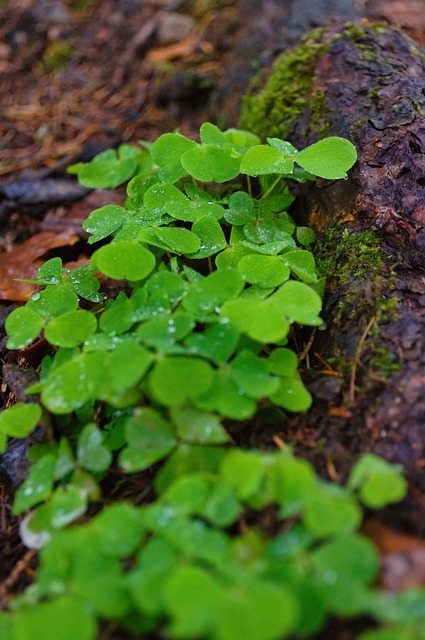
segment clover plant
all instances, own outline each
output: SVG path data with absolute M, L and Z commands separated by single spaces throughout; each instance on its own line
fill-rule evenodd
M 128 181 L 124 205 L 107 205 L 90 213 L 83 226 L 94 249 L 88 264 L 69 271 L 54 257 L 39 269 L 31 299 L 7 317 L 8 349 L 23 350 L 41 337 L 49 347 L 41 364 L 38 382 L 26 390 L 40 402 L 20 403 L 0 413 L 0 450 L 5 451 L 8 437 L 24 438 L 39 424 L 48 424 L 55 437 L 30 449 L 31 469 L 16 495 L 13 512 L 21 517 L 21 537 L 27 546 L 41 549 L 41 564 L 33 585 L 0 616 L 1 638 L 23 640 L 30 636 L 57 640 L 94 639 L 100 620 L 112 621 L 139 637 L 157 630 L 162 637 L 225 640 L 273 640 L 290 636 L 307 637 L 322 627 L 329 616 L 370 615 L 400 633 L 400 638 L 419 638 L 424 593 L 404 594 L 411 604 L 405 610 L 401 596 L 384 596 L 372 585 L 378 570 L 377 551 L 358 531 L 364 506 L 375 509 L 403 498 L 406 488 L 398 469 L 371 455 L 359 459 L 345 487 L 320 481 L 309 464 L 289 453 L 250 452 L 235 446 L 227 426 L 238 422 L 246 426 L 266 408 L 274 408 L 283 421 L 287 412 L 306 412 L 313 401 L 298 372 L 298 358 L 290 343 L 291 325 L 319 327 L 324 283 L 317 274 L 313 255 L 314 231 L 295 222 L 288 210 L 294 199 L 287 181 L 344 178 L 357 157 L 353 144 L 340 138 L 327 138 L 299 152 L 288 142 L 271 137 L 265 145 L 252 133 L 233 129 L 223 132 L 210 122 L 201 126 L 199 144 L 178 133 L 163 134 L 153 144 L 125 145 L 70 168 L 84 186 L 114 188 Z M 101 503 L 101 488 L 115 466 L 123 476 L 149 470 L 156 495 L 141 508 L 119 503 L 105 508 L 90 521 L 86 511 L 90 502 Z M 275 505 L 275 536 L 237 523 L 248 513 L 260 514 Z M 118 296 L 109 296 L 109 280 L 118 280 Z M 364 639 L 387 637 L 371 631 Z

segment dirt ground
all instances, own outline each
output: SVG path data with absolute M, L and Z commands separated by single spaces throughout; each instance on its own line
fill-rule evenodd
M 339 16 L 349 19 L 363 16 L 399 25 L 420 42 L 425 44 L 425 2 L 421 0 L 300 2 L 298 10 L 291 13 L 292 2 L 266 1 L 258 3 L 258 16 L 248 0 L 94 0 L 0 0 L 0 253 L 0 331 L 9 312 L 31 296 L 32 287 L 13 278 L 32 278 L 44 259 L 59 255 L 71 267 L 87 259 L 86 237 L 80 226 L 91 210 L 108 203 L 123 201 L 120 193 L 99 190 L 88 193 L 66 174 L 66 167 L 76 161 L 87 160 L 106 148 L 125 142 L 154 141 L 161 133 L 178 129 L 186 135 L 195 135 L 201 123 L 210 118 L 223 127 L 236 124 L 240 97 L 254 69 L 263 66 L 307 29 L 321 24 L 323 18 Z M 411 584 L 425 585 L 425 544 L 419 537 L 423 527 L 412 514 L 412 502 L 404 511 L 388 510 L 384 523 L 368 521 L 367 532 L 382 550 L 383 582 L 390 588 Z M 13 472 L 0 464 L 0 600 L 5 601 L 30 582 L 35 568 L 35 555 L 23 548 L 18 536 L 16 520 L 9 513 L 18 467 L 26 467 L 16 451 Z M 313 428 L 293 435 L 303 453 L 319 463 L 320 472 L 338 481 L 340 475 L 333 462 L 335 450 L 350 456 L 349 446 L 361 446 L 349 433 L 335 434 L 317 451 L 318 435 Z M 17 380 L 5 379 L 1 390 L 4 406 L 10 401 L 10 389 L 26 384 L 20 373 Z M 0 343 L 0 356 L 5 364 L 16 364 L 16 356 L 6 351 L 4 337 Z M 414 495 L 424 514 L 425 495 Z M 326 392 L 315 410 L 326 410 Z M 344 630 L 335 630 L 333 637 L 348 638 Z M 131 481 L 120 489 L 131 493 Z M 255 429 L 250 442 L 256 444 Z M 303 4 L 311 8 L 303 12 Z

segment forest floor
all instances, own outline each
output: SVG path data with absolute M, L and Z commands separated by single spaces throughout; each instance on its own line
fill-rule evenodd
M 196 136 L 200 123 L 213 118 L 222 127 L 236 125 L 238 96 L 233 101 L 231 110 L 220 113 L 220 88 L 245 25 L 241 19 L 240 0 L 209 1 L 153 0 L 8 0 L 0 1 L 0 253 L 0 331 L 10 310 L 29 299 L 34 287 L 14 279 L 35 277 L 38 268 L 48 257 L 61 256 L 65 266 L 73 267 L 87 260 L 87 237 L 80 226 L 91 211 L 105 204 L 123 202 L 123 191 L 96 190 L 86 194 L 66 172 L 66 167 L 75 162 L 88 160 L 101 151 L 124 142 L 153 141 L 162 133 L 179 129 L 184 135 Z M 369 533 L 382 549 L 386 583 L 425 584 L 425 544 L 415 537 L 419 530 L 399 533 L 400 521 L 391 510 L 385 524 L 369 523 Z M 0 594 L 10 597 L 30 582 L 35 568 L 35 555 L 25 549 L 19 539 L 16 520 L 9 515 L 15 478 L 10 478 L 0 466 Z M 367 16 L 400 24 L 421 43 L 425 42 L 425 4 L 419 0 L 393 2 L 368 2 Z M 338 472 L 333 463 L 333 450 L 350 446 L 346 435 L 329 450 L 322 443 L 320 472 L 337 481 Z M 306 455 L 318 441 L 309 431 L 294 433 L 294 438 Z M 0 356 L 4 362 L 15 361 L 6 349 L 4 336 L 0 343 Z M 1 391 L 4 405 L 10 401 L 9 385 L 4 381 Z M 405 564 L 400 577 L 400 563 Z

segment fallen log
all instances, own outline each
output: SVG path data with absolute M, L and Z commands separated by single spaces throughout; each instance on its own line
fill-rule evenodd
M 319 264 L 329 279 L 324 314 L 329 331 L 318 336 L 310 352 L 311 369 L 307 373 L 317 399 L 315 409 L 307 416 L 292 423 L 292 430 L 283 431 L 283 436 L 315 447 L 316 455 L 322 455 L 321 443 L 325 438 L 337 473 L 353 461 L 353 453 L 367 449 L 404 465 L 423 510 L 425 506 L 425 344 L 425 260 L 425 51 L 414 41 L 399 31 L 379 24 L 344 25 L 333 23 L 324 29 L 315 32 L 277 62 L 265 86 L 245 101 L 241 125 L 260 134 L 287 139 L 300 149 L 325 136 L 337 135 L 349 138 L 356 146 L 360 158 L 347 181 L 324 182 L 303 188 L 298 216 L 307 215 L 312 226 L 318 231 L 317 256 Z

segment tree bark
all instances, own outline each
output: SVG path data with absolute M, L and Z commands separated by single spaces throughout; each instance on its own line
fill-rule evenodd
M 294 420 L 291 431 L 283 434 L 315 446 L 320 455 L 319 441 L 326 439 L 339 469 L 361 450 L 370 450 L 404 466 L 421 503 L 423 516 L 425 481 L 425 316 L 425 50 L 399 31 L 378 25 L 362 26 L 331 24 L 319 35 L 315 33 L 296 49 L 284 54 L 264 88 L 246 103 L 241 124 L 263 135 L 277 135 L 302 148 L 324 136 L 337 135 L 349 138 L 357 147 L 359 158 L 347 181 L 325 182 L 304 189 L 301 199 L 303 211 L 319 234 L 318 260 L 330 277 L 324 312 L 328 330 L 313 346 L 311 361 L 317 371 L 310 371 L 311 387 L 317 398 L 315 410 L 301 420 Z M 289 73 L 294 84 L 289 90 L 297 96 L 296 105 L 287 103 Z

